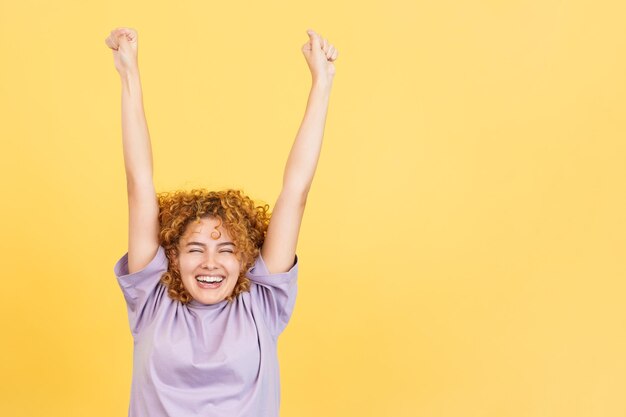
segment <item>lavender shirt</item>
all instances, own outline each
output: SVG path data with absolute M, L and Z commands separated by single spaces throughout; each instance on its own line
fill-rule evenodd
M 205 305 L 193 300 L 187 306 L 170 298 L 164 285 L 159 282 L 161 276 L 169 267 L 163 246 L 159 246 L 157 254 L 144 269 L 128 275 L 128 253 L 116 262 L 114 270 L 127 304 L 129 322 L 134 341 L 133 375 L 129 411 L 129 417 L 188 416 L 279 416 L 280 390 L 277 351 L 277 338 L 286 326 L 293 311 L 297 292 L 298 259 L 296 255 L 292 269 L 284 273 L 270 274 L 260 254 L 246 274 L 251 280 L 250 292 L 241 293 L 230 305 L 226 300 L 213 305 Z

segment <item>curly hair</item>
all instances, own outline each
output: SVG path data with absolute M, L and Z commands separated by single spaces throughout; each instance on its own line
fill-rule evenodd
M 164 248 L 169 262 L 168 271 L 162 275 L 161 282 L 167 287 L 169 297 L 184 304 L 191 301 L 192 297 L 183 285 L 177 260 L 179 255 L 178 244 L 188 225 L 193 221 L 200 221 L 201 218 L 210 217 L 216 218 L 232 238 L 237 248 L 236 254 L 242 265 L 238 279 L 233 291 L 226 299 L 231 302 L 242 292 L 250 290 L 250 280 L 246 276 L 246 272 L 253 264 L 264 242 L 271 215 L 268 204 L 258 205 L 240 190 L 209 191 L 204 189 L 193 189 L 189 191 L 181 190 L 177 191 L 157 193 L 159 208 L 159 242 Z

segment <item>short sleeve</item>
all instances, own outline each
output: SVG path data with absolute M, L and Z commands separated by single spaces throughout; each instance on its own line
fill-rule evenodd
M 127 306 L 129 322 L 131 331 L 135 337 L 138 334 L 145 323 L 153 317 L 156 310 L 165 293 L 165 286 L 159 282 L 163 273 L 167 271 L 168 267 L 168 261 L 163 247 L 160 245 L 154 258 L 141 270 L 129 274 L 128 265 L 128 253 L 124 254 L 117 262 L 114 267 L 114 272 L 117 278 L 118 283 L 123 293 Z
M 274 337 L 277 337 L 286 328 L 294 309 L 297 292 L 298 258 L 296 254 L 293 266 L 288 272 L 280 273 L 270 274 L 260 253 L 259 254 L 254 265 L 248 270 L 247 275 L 252 282 L 250 290 L 252 301 L 257 304 L 262 311 L 266 322 Z

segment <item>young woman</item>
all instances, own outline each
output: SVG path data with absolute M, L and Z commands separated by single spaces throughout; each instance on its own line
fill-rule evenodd
M 137 57 L 138 35 L 133 28 L 116 28 L 104 42 L 112 50 L 115 66 L 122 80 L 122 132 L 129 207 L 129 250 L 115 265 L 114 270 L 126 301 L 130 326 L 134 341 L 134 361 L 129 416 L 278 416 L 280 395 L 277 339 L 286 326 L 293 311 L 297 289 L 298 259 L 295 253 L 300 224 L 320 153 L 326 115 L 338 51 L 326 40 L 310 29 L 302 51 L 312 75 L 312 84 L 304 117 L 286 164 L 282 189 L 271 214 L 267 205 L 257 205 L 239 190 L 209 191 L 202 189 L 156 194 L 152 179 L 153 175 L 150 139 L 144 114 Z

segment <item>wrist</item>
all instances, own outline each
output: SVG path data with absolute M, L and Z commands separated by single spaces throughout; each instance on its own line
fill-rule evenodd
M 312 89 L 329 90 L 332 88 L 332 79 L 324 78 L 313 78 L 312 83 Z
M 139 79 L 139 72 L 138 68 L 132 68 L 119 73 L 122 83 L 126 83 L 135 81 L 135 80 Z
M 134 96 L 135 95 L 142 95 L 142 89 L 141 82 L 138 70 L 129 70 L 119 74 L 122 88 L 122 92 L 126 95 Z

